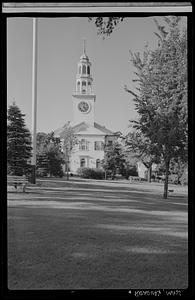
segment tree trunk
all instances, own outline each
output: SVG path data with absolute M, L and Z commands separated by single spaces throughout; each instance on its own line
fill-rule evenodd
M 152 167 L 151 165 L 148 169 L 148 182 L 151 182 L 151 175 L 152 171 Z
M 68 166 L 68 162 L 66 162 L 66 170 L 67 182 L 69 179 L 69 173 Z
M 165 164 L 166 170 L 165 177 L 164 188 L 164 192 L 163 196 L 166 200 L 168 196 L 168 182 L 169 168 L 169 161 L 166 161 Z

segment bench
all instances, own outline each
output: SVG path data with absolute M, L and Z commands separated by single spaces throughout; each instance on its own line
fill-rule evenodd
M 173 193 L 175 191 L 173 189 L 169 189 L 168 192 L 169 193 Z
M 22 189 L 24 193 L 25 191 L 26 186 L 28 182 L 28 181 L 25 175 L 21 176 L 9 175 L 7 175 L 7 185 L 10 186 L 14 186 L 17 190 L 17 186 L 22 186 Z
M 130 183 L 135 182 L 136 181 L 141 182 L 141 177 L 135 176 L 129 176 L 129 179 Z

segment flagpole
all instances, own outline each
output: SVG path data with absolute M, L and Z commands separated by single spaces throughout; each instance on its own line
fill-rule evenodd
M 37 32 L 38 22 L 37 18 L 33 18 L 33 42 L 32 61 L 32 183 L 36 184 L 36 133 L 37 115 Z

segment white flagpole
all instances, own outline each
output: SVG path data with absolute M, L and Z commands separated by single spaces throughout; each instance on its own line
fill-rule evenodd
M 33 43 L 32 62 L 32 146 L 33 150 L 32 155 L 32 183 L 36 183 L 36 136 L 37 113 L 37 32 L 38 22 L 37 18 L 33 18 Z

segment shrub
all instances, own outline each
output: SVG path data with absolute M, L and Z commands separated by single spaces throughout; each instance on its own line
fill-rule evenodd
M 90 179 L 104 179 L 104 171 L 100 169 L 94 168 L 86 168 L 82 167 L 84 168 L 79 168 L 77 171 L 77 173 L 80 177 Z
M 123 176 L 127 179 L 130 177 L 128 176 L 138 176 L 138 174 L 136 166 L 128 166 L 121 171 L 123 172 L 121 172 Z
M 188 173 L 184 172 L 181 177 L 180 179 L 180 183 L 183 185 L 188 185 Z

